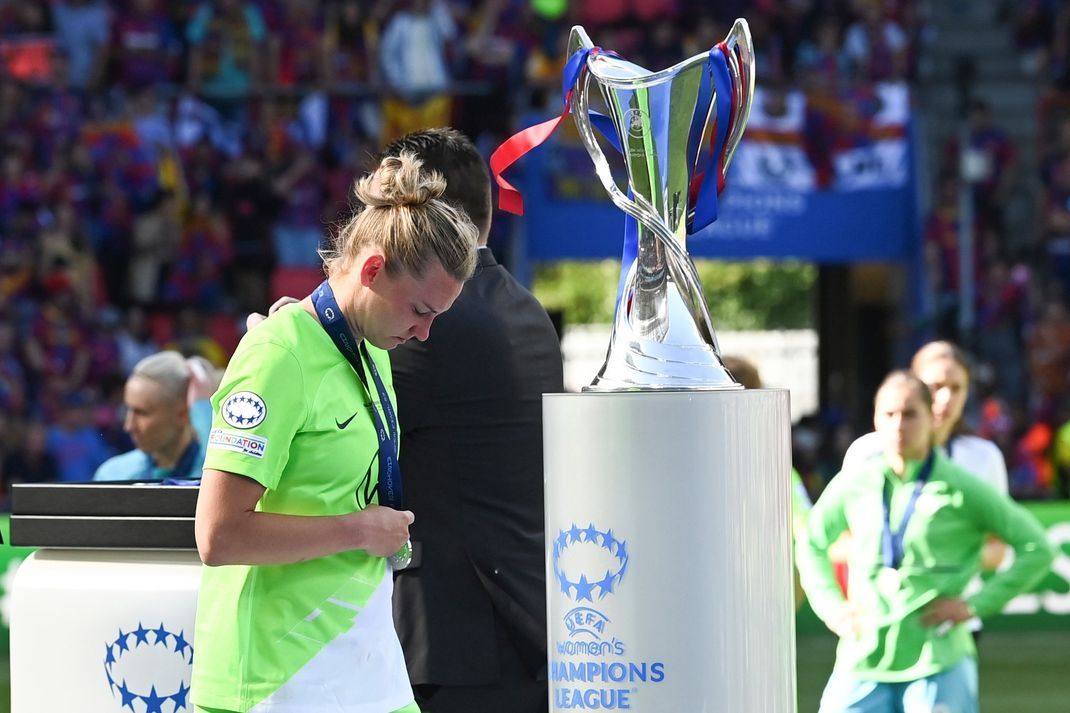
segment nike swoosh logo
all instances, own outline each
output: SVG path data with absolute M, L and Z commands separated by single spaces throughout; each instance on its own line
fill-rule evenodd
M 358 412 L 356 412 L 344 421 L 340 423 L 336 418 L 336 425 L 340 430 L 344 430 L 350 423 L 354 419 Z

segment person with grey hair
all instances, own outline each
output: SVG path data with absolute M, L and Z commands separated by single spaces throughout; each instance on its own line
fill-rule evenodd
M 211 420 L 211 406 L 208 399 L 218 383 L 218 374 L 207 361 L 199 357 L 186 358 L 176 351 L 163 351 L 141 359 L 135 366 L 124 388 L 125 417 L 123 427 L 133 441 L 136 449 L 111 458 L 101 464 L 93 476 L 95 481 L 131 481 L 136 480 L 195 479 L 200 477 Z

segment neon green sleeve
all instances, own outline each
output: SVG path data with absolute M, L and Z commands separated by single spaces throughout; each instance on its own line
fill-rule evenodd
M 212 398 L 213 416 L 204 467 L 247 476 L 269 489 L 276 489 L 280 475 L 288 462 L 290 446 L 295 434 L 307 418 L 308 408 L 300 363 L 289 349 L 271 342 L 260 342 L 241 345 L 229 364 L 220 387 Z
M 833 478 L 809 513 L 805 534 L 796 542 L 796 563 L 802 584 L 812 608 L 819 617 L 827 623 L 845 599 L 834 574 L 833 566 L 828 555 L 828 549 L 848 527 L 846 516 L 846 506 L 848 494 L 848 480 L 842 473 Z
M 979 526 L 986 531 L 993 532 L 1014 549 L 1014 562 L 1008 569 L 997 573 L 985 583 L 981 590 L 966 600 L 980 617 L 996 614 L 1014 597 L 1032 587 L 1049 571 L 1054 559 L 1054 551 L 1040 522 L 1019 504 L 978 479 L 971 479 L 963 481 L 962 488 L 970 510 L 978 520 Z

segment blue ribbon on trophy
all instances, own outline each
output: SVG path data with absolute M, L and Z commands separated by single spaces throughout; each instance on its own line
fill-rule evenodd
M 524 207 L 518 191 L 503 178 L 504 170 L 547 139 L 570 112 L 601 181 L 615 204 L 626 213 L 624 246 L 613 331 L 605 364 L 588 390 L 605 391 L 741 388 L 725 369 L 695 267 L 686 251 L 686 240 L 707 235 L 718 215 L 718 194 L 750 113 L 754 86 L 754 54 L 747 22 L 738 19 L 726 39 L 706 52 L 654 73 L 593 45 L 582 27 L 573 27 L 569 42 L 569 58 L 563 75 L 564 110 L 559 117 L 525 129 L 503 143 L 490 158 L 491 169 L 500 188 L 499 205 L 504 210 L 522 215 Z M 627 192 L 618 187 L 594 131 L 601 133 L 623 158 L 628 171 Z M 606 112 L 591 109 L 591 94 L 601 96 Z

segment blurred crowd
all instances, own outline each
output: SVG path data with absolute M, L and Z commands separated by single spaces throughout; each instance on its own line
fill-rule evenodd
M 932 305 L 930 326 L 933 335 L 955 340 L 971 351 L 976 359 L 974 379 L 979 388 L 971 403 L 970 421 L 976 433 L 999 444 L 1007 460 L 1012 494 L 1019 498 L 1070 497 L 1070 301 L 1070 4 L 1059 0 L 1032 0 L 1003 4 L 1003 17 L 1012 34 L 1023 76 L 1039 86 L 1042 98 L 1036 109 L 1039 175 L 1031 176 L 1025 170 L 1020 147 L 994 117 L 991 105 L 982 99 L 973 99 L 966 108 L 966 147 L 950 140 L 941 157 L 924 236 L 924 254 Z M 958 197 L 966 179 L 973 199 L 973 326 L 963 333 L 959 321 L 961 276 L 958 249 L 962 206 Z M 1010 202 L 1023 185 L 1032 201 L 1035 220 L 1025 226 L 1008 218 Z
M 921 4 L 907 0 L 298 0 L 53 0 L 39 3 L 0 1 L 0 483 L 87 478 L 105 456 L 131 447 L 122 429 L 122 385 L 134 362 L 165 347 L 224 365 L 249 311 L 263 311 L 277 294 L 293 293 L 318 275 L 317 249 L 349 211 L 351 181 L 385 142 L 422 126 L 453 124 L 488 153 L 529 114 L 560 111 L 560 76 L 569 27 L 582 23 L 596 43 L 649 68 L 664 68 L 723 39 L 737 16 L 750 21 L 762 86 L 805 88 L 814 106 L 829 105 L 876 81 L 912 79 L 928 30 Z M 1061 158 L 1070 148 L 1070 121 L 1053 126 L 1046 169 L 1044 246 L 1056 259 L 1049 274 L 1024 257 L 988 248 L 978 252 L 980 340 L 971 346 L 985 361 L 976 377 L 986 387 L 975 410 L 977 428 L 1013 453 L 1042 442 L 1025 425 L 1043 416 L 1050 432 L 1044 456 L 1051 472 L 1070 364 L 1070 331 L 1060 285 L 1070 283 L 1070 181 L 1061 176 Z M 1058 78 L 1065 62 L 1066 13 L 1058 3 L 1031 2 L 1016 8 L 1018 40 L 1038 52 L 1037 70 Z M 942 179 L 927 235 L 935 292 L 954 295 L 955 178 Z M 999 242 L 999 194 L 1014 177 L 1014 145 L 979 109 L 974 141 L 991 151 L 999 168 L 990 184 L 976 187 L 992 210 L 978 213 L 978 230 Z M 802 423 L 800 458 L 812 453 L 809 484 L 817 491 L 838 465 L 852 434 Z M 1059 481 L 1052 474 L 1022 477 L 1019 494 L 1045 495 Z M 498 219 L 492 246 L 506 239 L 508 223 Z M 1035 21 L 1029 13 L 1046 9 L 1056 21 Z

